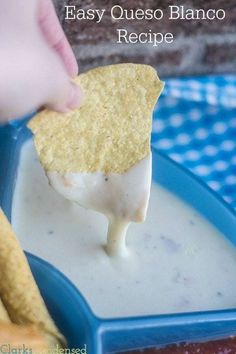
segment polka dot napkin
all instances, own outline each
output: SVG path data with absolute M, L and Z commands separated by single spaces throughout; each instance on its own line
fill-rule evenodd
M 191 171 L 205 182 L 236 209 L 236 76 L 230 75 L 225 76 L 221 76 L 175 79 L 167 79 L 164 92 L 159 100 L 154 113 L 152 140 L 153 146 Z

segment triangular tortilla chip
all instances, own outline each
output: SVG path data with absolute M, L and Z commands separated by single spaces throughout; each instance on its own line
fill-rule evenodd
M 12 322 L 16 324 L 36 324 L 44 332 L 50 347 L 52 348 L 64 342 L 64 338 L 59 332 L 49 314 L 36 284 L 25 256 L 6 217 L 0 208 L 0 296 Z
M 152 112 L 157 99 L 163 88 L 163 84 L 159 79 L 154 69 L 150 66 L 138 64 L 118 64 L 94 69 L 78 76 L 76 81 L 82 88 L 84 92 L 84 102 L 80 108 L 65 114 L 55 112 L 48 110 L 43 111 L 30 121 L 28 125 L 35 135 L 35 144 L 42 164 L 47 171 L 53 171 L 62 173 L 71 172 L 98 172 L 122 174 L 145 157 L 150 153 L 150 137 Z

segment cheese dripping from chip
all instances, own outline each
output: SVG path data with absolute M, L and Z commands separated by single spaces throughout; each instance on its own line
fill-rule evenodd
M 64 114 L 46 110 L 40 113 L 30 121 L 28 125 L 35 135 L 34 140 L 37 151 L 50 183 L 54 189 L 66 198 L 75 202 L 86 208 L 95 210 L 106 215 L 109 221 L 106 251 L 111 255 L 122 255 L 126 253 L 126 232 L 130 222 L 141 222 L 145 220 L 150 191 L 151 179 L 151 159 L 150 140 L 152 112 L 156 101 L 163 88 L 163 84 L 152 67 L 138 64 L 119 64 L 94 69 L 78 76 L 75 81 L 82 87 L 84 94 L 84 101 L 81 107 L 71 112 Z

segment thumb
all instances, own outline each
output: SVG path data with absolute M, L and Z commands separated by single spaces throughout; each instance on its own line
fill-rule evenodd
M 66 70 L 60 58 L 51 48 L 47 46 L 47 50 L 44 59 L 45 65 L 43 66 L 41 71 L 43 87 L 41 88 L 43 92 L 44 98 L 42 104 L 50 109 L 62 112 L 67 112 L 71 109 L 73 109 L 80 105 L 83 97 L 82 90 L 79 86 L 73 83 Z
M 79 107 L 83 100 L 83 93 L 80 87 L 72 82 L 68 80 L 63 89 L 60 93 L 55 92 L 55 98 L 51 100 L 52 101 L 45 105 L 46 107 L 56 111 L 65 113 L 77 107 Z

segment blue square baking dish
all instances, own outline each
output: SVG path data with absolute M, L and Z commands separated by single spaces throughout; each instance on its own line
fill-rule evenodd
M 178 314 L 160 315 L 119 319 L 102 319 L 95 316 L 79 291 L 65 276 L 48 263 L 30 254 L 27 254 L 28 259 L 33 273 L 50 312 L 59 327 L 66 337 L 70 348 L 84 348 L 85 344 L 87 353 L 96 354 L 124 351 L 134 349 L 141 349 L 149 347 L 161 347 L 174 343 L 204 341 L 222 338 L 236 334 L 236 309 Z M 228 205 L 204 184 L 190 173 L 165 156 L 153 149 L 153 179 L 196 209 L 202 214 L 236 246 L 236 214 Z M 10 220 L 11 218 L 11 207 L 20 153 L 22 144 L 32 136 L 25 123 L 32 115 L 20 121 L 14 121 L 9 124 L 0 127 L 0 204 Z

